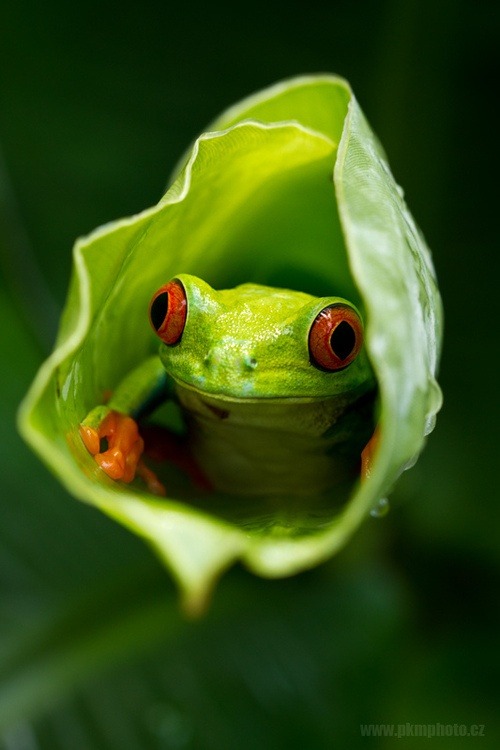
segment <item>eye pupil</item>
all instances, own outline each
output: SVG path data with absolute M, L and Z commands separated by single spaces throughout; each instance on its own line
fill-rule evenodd
M 152 303 L 150 310 L 150 314 L 151 322 L 155 330 L 158 331 L 162 325 L 168 312 L 169 294 L 165 291 L 157 296 Z
M 346 321 L 341 321 L 334 330 L 330 339 L 330 345 L 334 353 L 339 359 L 343 361 L 349 357 L 353 350 L 356 343 L 356 335 L 352 326 Z

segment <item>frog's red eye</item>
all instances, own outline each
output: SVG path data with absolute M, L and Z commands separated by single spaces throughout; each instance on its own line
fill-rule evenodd
M 363 338 L 363 327 L 361 319 L 355 310 L 347 304 L 335 303 L 323 309 L 314 320 L 309 333 L 309 351 L 312 364 L 321 369 L 328 371 L 338 371 L 347 367 L 357 356 L 361 347 Z
M 151 301 L 149 311 L 149 315 L 151 324 L 156 333 L 165 344 L 172 345 L 180 341 L 184 329 L 187 312 L 187 300 L 184 288 L 178 279 L 174 279 L 163 286 L 156 292 Z

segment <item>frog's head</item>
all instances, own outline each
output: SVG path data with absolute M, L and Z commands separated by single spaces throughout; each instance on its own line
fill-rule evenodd
M 191 275 L 181 274 L 158 290 L 150 303 L 150 321 L 161 341 L 160 356 L 167 372 L 175 380 L 204 393 L 239 399 L 328 397 L 366 390 L 374 381 L 363 344 L 363 325 L 360 313 L 352 304 L 338 297 L 317 298 L 305 293 L 252 284 L 244 284 L 233 289 L 216 291 L 203 281 Z

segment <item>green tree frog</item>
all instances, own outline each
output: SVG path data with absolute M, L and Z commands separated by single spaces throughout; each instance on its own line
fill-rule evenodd
M 107 404 L 94 408 L 79 425 L 83 442 L 101 468 L 113 479 L 129 482 L 139 475 L 154 494 L 165 494 L 164 486 L 143 460 L 144 440 L 137 420 L 163 399 L 176 399 L 186 422 L 186 439 L 166 435 L 166 457 L 184 468 L 195 482 L 224 493 L 247 495 L 307 494 L 315 495 L 328 491 L 339 482 L 368 472 L 375 383 L 363 342 L 363 324 L 360 312 L 347 300 L 337 297 L 317 297 L 301 292 L 249 283 L 217 292 L 201 279 L 182 273 L 161 287 L 153 296 L 148 313 L 153 330 L 161 340 L 159 353 L 141 363 L 119 384 Z

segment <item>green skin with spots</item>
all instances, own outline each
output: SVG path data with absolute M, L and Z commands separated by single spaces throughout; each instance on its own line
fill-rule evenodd
M 364 347 L 349 366 L 333 373 L 319 369 L 311 363 L 308 342 L 310 328 L 317 315 L 328 305 L 346 300 L 336 297 L 317 298 L 304 293 L 248 283 L 229 290 L 215 291 L 205 282 L 193 276 L 182 274 L 176 277 L 183 285 L 187 298 L 187 317 L 181 340 L 175 345 L 161 344 L 159 355 L 147 360 L 124 379 L 105 408 L 133 415 L 167 382 L 166 397 L 178 400 L 184 416 L 192 454 L 214 488 L 222 492 L 241 495 L 322 494 L 359 470 L 359 457 L 372 432 L 371 409 L 366 408 L 367 395 L 374 391 L 374 379 Z

